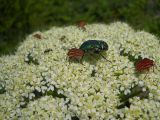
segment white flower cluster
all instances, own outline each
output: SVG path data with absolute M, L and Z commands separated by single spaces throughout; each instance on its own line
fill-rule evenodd
M 60 27 L 54 27 L 45 32 L 36 32 L 26 38 L 26 39 L 20 46 L 15 54 L 16 55 L 4 56 L 0 57 L 0 119 L 6 120 L 13 119 L 36 120 L 34 119 L 55 120 L 114 120 L 118 119 L 133 120 L 137 119 L 142 120 L 156 120 L 160 119 L 160 44 L 158 39 L 154 36 L 143 31 L 135 31 L 125 23 L 116 22 L 109 25 L 101 24 L 93 24 L 85 26 L 86 30 L 82 30 L 76 26 Z M 103 40 L 108 44 L 109 48 L 108 50 L 102 53 L 111 63 L 102 58 L 99 54 L 92 55 L 86 54 L 82 60 L 83 64 L 73 61 L 69 62 L 67 58 L 67 53 L 70 48 L 79 48 L 82 43 L 88 40 Z M 154 72 L 152 69 L 146 74 L 137 73 L 135 69 L 135 63 L 138 58 L 149 58 L 155 62 Z M 36 34 L 41 37 L 36 37 Z

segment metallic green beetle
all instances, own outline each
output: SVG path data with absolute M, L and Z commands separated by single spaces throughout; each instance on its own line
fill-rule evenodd
M 108 44 L 105 42 L 101 40 L 88 40 L 84 42 L 80 47 L 80 49 L 86 52 L 101 53 L 99 52 L 104 51 L 108 50 Z
M 88 40 L 83 43 L 82 44 L 80 47 L 80 49 L 84 51 L 85 52 L 90 53 L 94 53 L 99 54 L 105 59 L 110 62 L 110 61 L 105 58 L 104 56 L 100 54 L 100 52 L 105 51 L 109 50 L 108 49 L 108 44 L 105 42 L 101 40 Z

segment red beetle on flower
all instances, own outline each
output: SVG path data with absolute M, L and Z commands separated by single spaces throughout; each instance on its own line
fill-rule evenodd
M 82 59 L 84 55 L 84 51 L 80 49 L 74 48 L 73 48 L 69 50 L 67 54 L 69 58 L 69 60 L 72 59 L 79 60 L 81 62 Z
M 155 64 L 154 61 L 147 58 L 145 58 L 143 59 L 138 61 L 135 66 L 136 70 L 136 71 L 141 73 L 147 71 L 149 71 L 153 66 L 153 71 L 154 69 Z M 146 75 L 147 75 L 147 74 L 146 73 Z M 146 77 L 146 76 L 145 75 L 145 77 Z
M 83 30 L 87 30 L 86 29 L 85 27 L 86 23 L 85 21 L 81 21 L 78 23 L 78 27 Z

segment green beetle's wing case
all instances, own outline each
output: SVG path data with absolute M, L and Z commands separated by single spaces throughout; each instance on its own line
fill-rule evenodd
M 89 51 L 94 50 L 94 49 L 99 47 L 99 41 L 95 40 L 87 40 L 89 41 L 85 41 L 80 47 L 80 49 L 81 49 L 85 51 Z
M 85 41 L 80 47 L 80 49 L 86 52 L 87 51 L 98 52 L 106 50 L 108 50 L 108 46 L 107 43 L 101 40 L 87 40 L 89 41 Z

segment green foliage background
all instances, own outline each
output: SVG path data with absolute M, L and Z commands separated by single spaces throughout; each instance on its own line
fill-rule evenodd
M 141 29 L 153 33 L 158 36 L 160 36 L 160 0 L 94 0 L 96 1 L 90 0 L 0 0 L 0 54 L 10 53 L 14 51 L 19 42 L 20 42 L 24 39 L 26 35 L 36 30 L 43 30 L 47 29 L 52 26 L 64 26 L 68 25 L 75 24 L 82 19 L 88 23 L 100 22 L 104 23 L 108 23 L 120 20 L 126 22 L 131 25 L 136 29 Z

